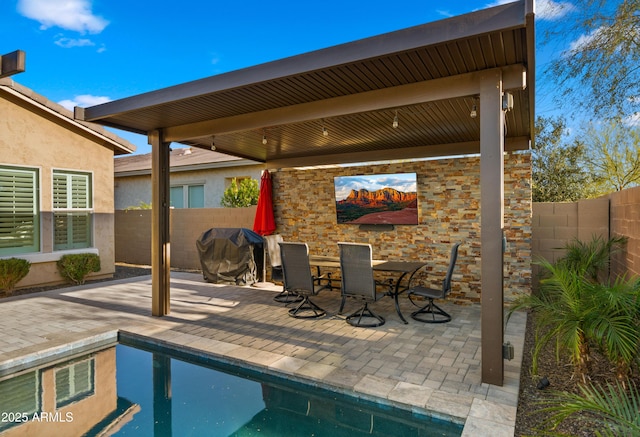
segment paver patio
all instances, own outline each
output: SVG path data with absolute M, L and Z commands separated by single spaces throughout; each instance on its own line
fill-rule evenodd
M 161 318 L 151 316 L 151 280 L 149 276 L 72 287 L 0 300 L 0 372 L 18 366 L 26 366 L 35 360 L 93 342 L 115 338 L 118 332 L 133 333 L 201 354 L 215 356 L 240 365 L 325 385 L 344 392 L 354 391 L 360 397 L 374 399 L 465 424 L 463 436 L 513 436 L 515 422 L 526 315 L 518 312 L 506 326 L 505 340 L 515 345 L 515 359 L 505 362 L 505 381 L 502 387 L 481 383 L 480 310 L 479 305 L 461 306 L 447 302 L 442 305 L 454 318 L 450 323 L 430 325 L 409 320 L 408 325 L 402 324 L 389 297 L 377 302 L 374 308 L 387 319 L 386 324 L 377 328 L 358 328 L 348 325 L 337 312 L 340 302 L 339 291 L 323 292 L 313 300 L 328 311 L 327 317 L 315 320 L 294 319 L 288 316 L 286 307 L 272 300 L 281 287 L 267 288 L 239 287 L 205 283 L 199 273 L 171 272 L 171 314 Z M 406 318 L 414 306 L 403 296 L 401 306 Z M 355 308 L 356 302 L 348 302 L 344 312 Z

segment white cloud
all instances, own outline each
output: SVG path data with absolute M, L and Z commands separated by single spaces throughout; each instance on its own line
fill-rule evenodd
M 63 37 L 59 37 L 55 42 L 55 44 L 61 47 L 65 48 L 80 47 L 93 46 L 95 45 L 91 40 L 87 39 L 76 39 Z
M 450 12 L 451 11 L 439 9 L 435 11 L 437 12 L 436 13 L 444 17 L 449 18 L 454 16 L 455 15 Z
M 75 106 L 83 107 L 87 107 L 96 105 L 104 103 L 111 101 L 109 97 L 104 96 L 82 95 L 76 95 L 72 101 L 68 99 L 57 102 L 62 106 L 72 111 Z
M 582 35 L 575 40 L 570 43 L 569 47 L 569 51 L 573 52 L 574 51 L 578 51 L 586 47 L 597 37 L 601 30 L 599 28 L 589 34 Z
M 537 19 L 553 21 L 563 18 L 566 15 L 576 9 L 574 5 L 569 2 L 563 1 L 557 2 L 553 0 L 537 0 L 535 3 L 535 14 Z M 514 2 L 516 0 L 497 0 L 484 6 L 487 8 Z
M 538 0 L 535 4 L 535 10 L 536 18 L 552 21 L 560 19 L 577 9 L 574 5 L 568 2 L 556 2 L 552 0 Z
M 19 0 L 17 6 L 18 12 L 28 18 L 38 21 L 41 25 L 41 29 L 46 29 L 52 27 L 57 27 L 82 33 L 99 33 L 110 23 L 106 20 L 93 14 L 91 0 Z

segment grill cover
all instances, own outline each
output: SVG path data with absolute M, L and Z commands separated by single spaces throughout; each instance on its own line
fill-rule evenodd
M 247 228 L 213 228 L 204 232 L 196 242 L 204 278 L 207 282 L 241 285 L 249 285 L 258 281 L 259 272 L 262 268 L 263 256 L 263 237 Z

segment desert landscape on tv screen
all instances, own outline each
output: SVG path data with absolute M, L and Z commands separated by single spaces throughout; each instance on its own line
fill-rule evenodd
M 397 174 L 359 175 L 351 176 L 338 176 L 334 178 L 337 220 L 338 224 L 377 224 L 418 225 L 417 198 L 417 179 L 415 173 L 399 173 Z

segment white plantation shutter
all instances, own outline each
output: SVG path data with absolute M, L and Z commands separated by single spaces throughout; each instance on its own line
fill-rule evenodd
M 54 249 L 59 250 L 83 248 L 91 247 L 92 225 L 92 198 L 91 175 L 84 173 L 74 173 L 58 171 L 54 171 L 53 178 L 54 235 Z
M 7 255 L 40 251 L 39 243 L 38 170 L 34 169 L 6 167 L 0 167 L 0 255 Z

